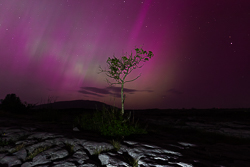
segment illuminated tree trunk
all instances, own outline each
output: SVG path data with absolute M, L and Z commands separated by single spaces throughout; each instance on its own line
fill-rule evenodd
M 124 103 L 125 97 L 123 96 L 123 92 L 124 82 L 122 82 L 121 87 L 121 95 L 122 109 L 121 113 L 123 116 L 124 112 Z

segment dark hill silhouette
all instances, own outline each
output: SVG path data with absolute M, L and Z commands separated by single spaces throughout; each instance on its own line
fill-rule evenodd
M 102 110 L 103 106 L 105 106 L 105 108 L 111 109 L 114 107 L 106 104 L 98 101 L 82 100 L 75 100 L 73 101 L 62 101 L 51 103 L 38 105 L 32 109 L 52 108 L 53 109 L 86 109 L 95 110 L 97 108 L 98 110 Z M 120 109 L 116 107 L 115 107 L 116 109 Z

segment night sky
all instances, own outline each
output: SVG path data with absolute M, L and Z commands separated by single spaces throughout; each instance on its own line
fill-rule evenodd
M 135 48 L 143 45 L 144 50 L 153 52 L 154 56 L 145 63 L 139 63 L 144 67 L 133 70 L 127 77 L 125 81 L 131 80 L 142 74 L 137 80 L 124 84 L 124 91 L 126 95 L 125 104 L 125 109 L 143 109 L 156 108 L 163 109 L 174 108 L 250 108 L 250 2 L 246 0 L 133 0 L 0 0 L 0 99 L 4 99 L 7 94 L 14 93 L 23 101 L 30 103 L 44 103 L 50 97 L 56 101 L 81 100 L 94 100 L 113 105 L 115 96 L 116 106 L 121 107 L 120 84 L 111 89 L 107 83 L 106 78 L 112 82 L 116 82 L 104 73 L 98 74 L 100 65 L 103 69 L 108 69 L 107 58 L 115 56 L 120 59 L 125 53 L 135 55 Z

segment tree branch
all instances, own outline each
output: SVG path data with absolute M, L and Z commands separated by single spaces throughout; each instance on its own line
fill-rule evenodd
M 141 74 L 136 78 L 134 79 L 129 81 L 125 81 L 124 83 L 131 82 L 135 80 L 141 76 Z

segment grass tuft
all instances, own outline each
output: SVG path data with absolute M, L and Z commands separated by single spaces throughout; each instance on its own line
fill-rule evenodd
M 102 153 L 107 152 L 108 152 L 113 149 L 102 147 L 98 147 L 100 148 L 96 148 L 93 155 L 97 156 Z
M 119 151 L 119 150 L 121 146 L 120 142 L 118 141 L 112 140 L 111 143 L 113 146 L 115 151 Z
M 27 160 L 33 159 L 34 157 L 40 153 L 49 149 L 50 148 L 52 147 L 46 146 L 43 147 L 39 147 L 35 149 L 32 153 L 29 153 L 26 159 Z
M 68 151 L 69 155 L 73 155 L 74 151 L 74 145 L 73 145 L 69 143 L 65 143 L 65 149 Z

